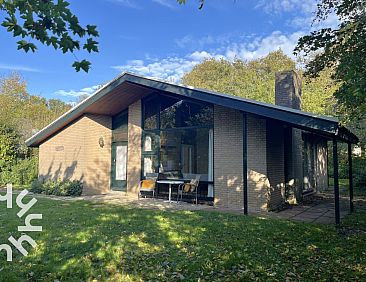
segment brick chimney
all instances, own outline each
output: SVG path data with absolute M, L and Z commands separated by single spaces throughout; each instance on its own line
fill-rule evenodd
M 285 172 L 285 180 L 287 187 L 293 192 L 293 201 L 298 202 L 302 200 L 303 174 L 303 158 L 302 153 L 303 147 L 302 134 L 302 130 L 288 126 L 284 128 L 284 139 L 285 165 L 286 163 Z M 291 108 L 301 110 L 301 80 L 298 74 L 294 71 L 284 71 L 276 73 L 275 78 L 275 104 L 277 105 Z
M 276 73 L 275 78 L 275 105 L 283 106 L 295 109 L 301 110 L 301 80 L 298 74 L 294 71 L 284 71 Z

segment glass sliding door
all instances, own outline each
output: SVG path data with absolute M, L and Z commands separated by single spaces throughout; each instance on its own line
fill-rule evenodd
M 170 96 L 156 94 L 143 101 L 143 128 L 142 153 L 142 174 L 146 177 L 146 173 L 171 172 L 176 172 L 185 179 L 194 178 L 198 173 L 201 178 L 200 192 L 203 197 L 213 197 L 213 151 L 213 109 L 211 104 L 200 103 L 178 99 Z

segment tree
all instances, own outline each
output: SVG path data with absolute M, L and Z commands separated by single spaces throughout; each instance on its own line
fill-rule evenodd
M 281 51 L 271 52 L 268 56 L 256 60 L 248 61 L 237 59 L 232 62 L 224 59 L 217 60 L 213 59 L 208 59 L 197 65 L 188 73 L 183 76 L 182 83 L 219 92 L 227 93 L 238 96 L 252 99 L 269 103 L 274 103 L 274 82 L 275 72 L 283 70 L 295 69 L 295 63 Z
M 16 159 L 18 154 L 17 149 L 17 145 L 19 142 L 19 137 L 15 130 L 3 124 L 0 124 L 0 172 L 7 168 L 11 167 L 11 166 Z
M 343 113 L 343 117 L 346 122 L 353 119 L 360 119 L 365 118 L 366 108 L 366 68 L 365 64 L 366 58 L 366 0 L 320 0 L 318 7 L 315 21 L 324 21 L 334 12 L 341 23 L 335 28 L 323 28 L 301 38 L 296 46 L 295 53 L 304 53 L 306 57 L 317 52 L 315 56 L 307 65 L 306 75 L 312 77 L 318 77 L 321 72 L 327 68 L 333 68 L 334 72 L 331 77 L 342 84 L 335 92 L 339 110 Z
M 15 37 L 22 39 L 17 42 L 19 51 L 21 49 L 26 52 L 30 51 L 35 52 L 38 48 L 31 40 L 37 41 L 42 44 L 53 47 L 57 50 L 61 50 L 64 53 L 73 53 L 77 50 L 83 49 L 89 52 L 98 52 L 98 43 L 95 39 L 99 34 L 95 25 L 86 25 L 86 27 L 81 26 L 77 17 L 71 11 L 68 7 L 69 3 L 63 0 L 4 0 L 0 0 L 0 11 L 4 11 L 6 15 L 1 24 L 9 32 Z M 78 71 L 82 70 L 88 73 L 91 63 L 84 59 L 80 61 L 75 61 L 72 66 Z M 80 39 L 86 39 L 82 43 Z
M 26 83 L 22 77 L 16 73 L 14 73 L 6 77 L 0 78 L 0 124 L 4 124 L 11 128 L 15 129 L 22 137 L 22 140 L 26 139 L 71 108 L 71 106 L 59 100 L 55 99 L 48 100 L 42 97 L 28 94 L 26 87 Z
M 221 59 L 222 60 L 209 59 L 194 67 L 190 72 L 185 74 L 182 80 L 184 84 L 207 89 L 274 104 L 275 100 L 274 92 L 275 90 L 275 73 L 279 71 L 290 70 L 296 70 L 296 62 L 287 56 L 281 51 L 275 51 L 262 58 L 250 61 L 245 61 L 237 59 L 233 62 Z M 339 87 L 330 77 L 330 70 L 324 70 L 317 79 L 303 78 L 302 109 L 319 114 L 334 114 L 334 100 L 332 97 L 333 92 Z M 297 69 L 301 76 L 303 71 Z

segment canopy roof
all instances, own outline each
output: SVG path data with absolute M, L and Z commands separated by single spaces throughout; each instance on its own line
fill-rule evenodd
M 294 127 L 313 132 L 328 138 L 336 138 L 344 142 L 357 143 L 359 139 L 346 128 L 340 125 L 337 119 L 313 114 L 306 112 L 285 107 L 260 102 L 231 95 L 180 85 L 145 77 L 130 73 L 125 72 L 98 90 L 92 95 L 74 107 L 34 135 L 26 141 L 26 145 L 36 147 L 63 128 L 78 118 L 85 114 L 93 114 L 114 115 L 126 108 L 135 101 L 155 92 L 160 91 L 184 98 L 194 99 L 235 109 L 248 113 L 272 119 L 281 121 Z

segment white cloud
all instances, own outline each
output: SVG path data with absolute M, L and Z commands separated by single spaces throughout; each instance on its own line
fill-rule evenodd
M 55 95 L 61 96 L 65 96 L 78 97 L 86 95 L 89 96 L 95 92 L 96 90 L 100 88 L 100 85 L 96 85 L 94 86 L 83 88 L 79 90 L 67 90 L 61 89 L 54 92 Z
M 273 14 L 277 16 L 286 13 L 291 13 L 292 18 L 287 15 L 287 25 L 307 32 L 327 27 L 334 28 L 339 24 L 339 20 L 336 14 L 332 13 L 324 20 L 320 22 L 314 21 L 317 9 L 317 0 L 260 0 L 257 5 L 256 8 L 264 11 L 269 14 Z
M 173 0 L 151 0 L 154 2 L 163 6 L 171 9 L 175 9 L 177 6 L 177 1 Z
M 125 65 L 113 66 L 111 67 L 121 72 L 128 71 L 136 73 L 144 76 L 166 80 L 172 82 L 177 82 L 180 80 L 184 73 L 190 70 L 197 64 L 200 62 L 188 57 L 181 58 L 172 56 L 157 61 L 153 60 L 151 61 L 145 62 L 141 60 L 136 60 L 128 61 Z
M 305 35 L 301 32 L 296 32 L 292 34 L 288 35 L 284 34 L 279 31 L 276 31 L 268 36 L 264 37 L 256 37 L 252 42 L 236 43 L 228 47 L 226 52 L 225 57 L 231 60 L 238 58 L 246 60 L 250 60 L 265 56 L 270 52 L 281 49 L 284 53 L 293 58 L 293 51 L 296 44 L 300 36 Z
M 176 56 L 171 56 L 159 59 L 155 58 L 147 57 L 143 60 L 131 60 L 122 65 L 112 66 L 112 68 L 121 72 L 128 71 L 136 73 L 145 76 L 166 80 L 172 82 L 179 82 L 183 75 L 205 59 L 211 58 L 232 60 L 236 58 L 246 60 L 250 60 L 265 56 L 270 52 L 280 49 L 286 54 L 293 57 L 293 50 L 299 37 L 303 35 L 300 31 L 289 35 L 276 31 L 265 37 L 255 37 L 248 41 L 248 37 L 240 37 L 245 39 L 241 42 L 235 43 L 231 43 L 219 47 L 211 52 L 203 50 L 190 53 L 182 57 Z
M 268 13 L 274 14 L 280 14 L 284 12 L 291 12 L 295 11 L 301 13 L 311 13 L 315 12 L 316 8 L 317 2 L 316 0 L 260 0 L 257 5 L 256 8 L 261 9 Z
M 0 64 L 0 69 L 15 71 L 33 72 L 41 72 L 41 70 L 34 68 L 26 66 L 18 65 Z
M 189 47 L 193 47 L 198 48 L 196 47 L 201 47 L 201 48 L 207 45 L 218 44 L 222 44 L 226 42 L 228 42 L 229 36 L 230 35 L 222 36 L 213 36 L 209 35 L 199 38 L 197 38 L 191 35 L 187 35 L 183 37 L 175 40 L 175 44 L 176 43 L 178 47 L 183 48 Z
M 141 6 L 137 4 L 135 0 L 107 0 L 110 2 L 124 6 L 130 8 L 137 9 L 141 9 Z

